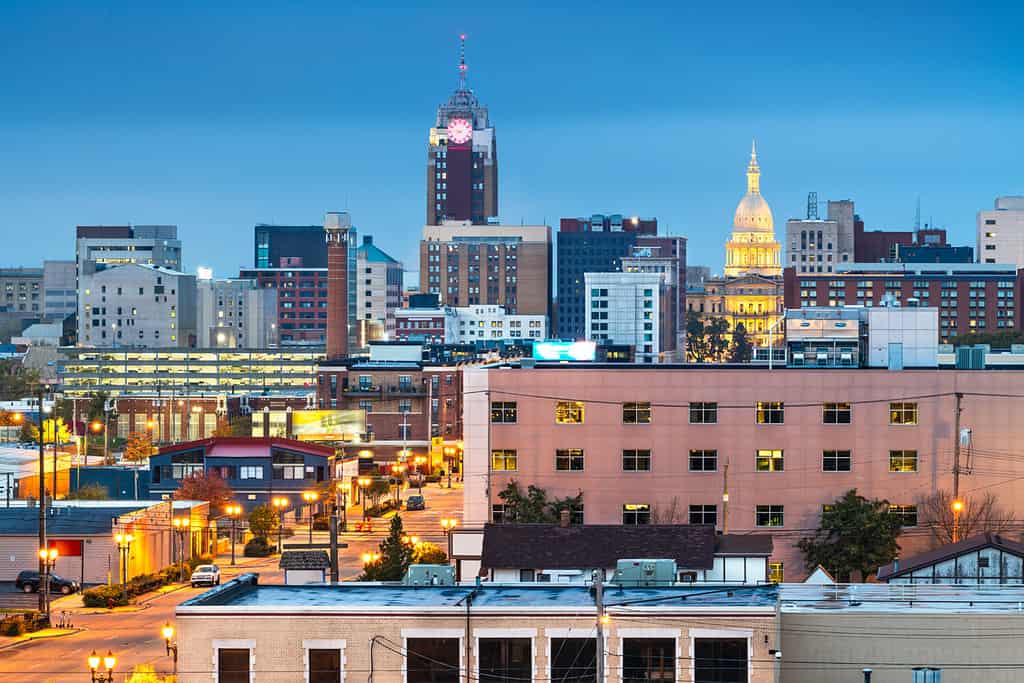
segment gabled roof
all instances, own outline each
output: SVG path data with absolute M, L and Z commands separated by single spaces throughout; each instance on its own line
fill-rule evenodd
M 299 440 L 275 437 L 211 437 L 203 439 L 184 442 L 158 448 L 158 455 L 181 452 L 201 448 L 207 456 L 226 457 L 236 456 L 245 457 L 269 457 L 271 448 L 276 447 L 309 454 L 330 457 L 335 454 L 335 450 L 330 447 Z
M 331 566 L 327 552 L 322 550 L 287 550 L 282 553 L 279 563 L 280 568 L 286 570 L 323 570 Z
M 712 569 L 715 555 L 770 555 L 772 547 L 771 537 L 763 535 L 719 536 L 712 525 L 587 525 L 563 527 L 553 524 L 502 524 L 485 526 L 481 566 L 486 569 L 556 569 L 611 568 L 621 559 L 674 559 L 680 569 Z
M 372 244 L 364 244 L 358 247 L 358 254 L 368 262 L 387 263 L 393 263 L 397 265 L 398 261 L 384 252 L 378 246 Z
M 1005 551 L 1024 558 L 1024 544 L 1007 539 L 998 534 L 984 533 L 955 543 L 945 545 L 935 549 L 910 558 L 885 565 L 878 569 L 877 578 L 881 581 L 887 581 L 893 578 L 904 575 L 925 567 L 939 563 L 965 553 L 979 550 L 990 547 Z

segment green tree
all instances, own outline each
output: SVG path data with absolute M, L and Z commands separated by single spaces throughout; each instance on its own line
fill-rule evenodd
M 696 362 L 719 362 L 728 348 L 728 323 L 724 318 L 718 317 L 711 318 L 705 321 L 695 312 L 687 311 L 687 347 L 690 360 Z
M 744 325 L 738 322 L 732 334 L 732 345 L 729 352 L 729 362 L 734 363 L 746 363 L 750 362 L 753 356 L 753 347 Z
M 277 513 L 267 505 L 261 505 L 253 508 L 248 517 L 248 523 L 251 533 L 256 537 L 268 537 L 276 531 L 279 525 L 279 517 Z
M 980 344 L 987 344 L 991 346 L 995 349 L 1007 349 L 1014 344 L 1024 344 L 1024 331 L 1020 330 L 1003 330 L 992 332 L 970 332 L 956 336 L 950 340 L 950 343 L 956 346 L 966 346 Z
M 441 547 L 433 543 L 424 541 L 419 543 L 414 547 L 412 557 L 412 564 L 443 564 L 447 563 L 447 555 Z
M 569 496 L 549 501 L 545 490 L 530 484 L 524 496 L 516 480 L 512 480 L 498 495 L 504 504 L 506 520 L 518 523 L 552 523 L 558 521 L 562 510 L 570 510 L 576 509 L 582 504 L 583 496 L 582 490 L 575 496 Z
M 408 543 L 403 542 L 404 532 L 401 516 L 395 514 L 391 522 L 388 536 L 380 543 L 379 548 L 380 559 L 365 566 L 363 573 L 358 579 L 362 581 L 398 581 L 402 579 L 412 562 L 413 550 Z
M 88 500 L 106 500 L 110 499 L 109 492 L 107 488 L 97 483 L 91 483 L 81 486 L 76 490 L 69 493 L 66 497 L 67 499 Z
M 820 564 L 834 576 L 843 581 L 848 581 L 855 572 L 860 573 L 860 581 L 864 581 L 881 566 L 891 562 L 896 556 L 899 549 L 897 538 L 901 528 L 899 518 L 888 511 L 889 502 L 885 500 L 870 500 L 857 494 L 856 489 L 851 489 L 822 512 L 820 524 L 814 536 L 802 538 L 797 545 L 803 554 L 807 570 L 813 570 Z
M 18 359 L 0 359 L 0 400 L 15 400 L 37 395 L 40 381 L 40 376 L 37 370 L 27 367 Z

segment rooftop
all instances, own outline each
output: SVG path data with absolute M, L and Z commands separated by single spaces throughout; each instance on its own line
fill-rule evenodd
M 283 552 L 279 561 L 279 568 L 286 570 L 321 570 L 330 567 L 330 561 L 327 552 L 323 550 L 289 550 Z
M 896 577 L 911 573 L 915 570 L 941 562 L 965 553 L 979 550 L 990 547 L 1005 551 L 1024 558 L 1024 544 L 1005 538 L 998 534 L 984 533 L 963 540 L 956 543 L 947 544 L 924 553 L 892 563 L 883 566 L 878 569 L 877 576 L 880 581 L 887 581 Z
M 204 449 L 207 456 L 222 457 L 267 457 L 271 448 L 281 448 L 330 457 L 334 455 L 334 448 L 292 439 L 273 437 L 211 437 L 205 439 L 183 442 L 159 448 L 158 454 L 173 453 L 200 448 Z
M 822 611 L 835 612 L 839 611 L 868 613 L 877 612 L 929 613 L 982 612 L 1011 612 L 1019 614 L 1024 603 L 1024 586 L 1000 585 L 983 586 L 975 585 L 839 584 L 833 585 L 783 584 L 778 588 L 781 612 L 804 613 Z
M 47 533 L 51 535 L 109 535 L 117 518 L 131 511 L 159 504 L 159 501 L 150 501 L 145 505 L 123 506 L 109 505 L 102 507 L 79 507 L 59 506 L 47 508 Z M 0 508 L 0 536 L 36 535 L 39 529 L 39 515 L 37 507 L 21 507 L 17 508 Z

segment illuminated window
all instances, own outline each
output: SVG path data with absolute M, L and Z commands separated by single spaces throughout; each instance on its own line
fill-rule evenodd
M 918 472 L 918 455 L 916 450 L 890 450 L 889 455 L 889 471 L 899 473 Z
M 492 401 L 491 406 L 491 422 L 498 424 L 515 424 L 517 421 L 517 403 L 513 401 L 505 402 Z
M 650 504 L 624 504 L 622 510 L 622 523 L 625 525 L 635 525 L 650 524 Z
M 772 449 L 758 449 L 756 456 L 756 471 L 761 472 L 775 472 L 784 470 L 784 459 L 782 450 Z
M 556 405 L 556 423 L 561 424 L 582 424 L 584 421 L 584 406 L 583 402 L 577 401 L 558 401 Z
M 822 470 L 826 472 L 847 472 L 851 471 L 851 452 L 848 450 L 823 450 Z
M 517 471 L 517 450 L 503 449 L 505 450 L 492 450 L 492 471 Z
M 784 424 L 784 402 L 763 402 L 759 401 L 756 405 L 756 422 L 759 424 Z
M 584 453 L 583 449 L 569 448 L 571 449 L 556 449 L 556 471 L 583 471 L 584 467 Z
M 768 580 L 772 583 L 782 583 L 784 580 L 784 564 L 781 562 L 770 562 L 768 566 L 769 574 Z
M 780 527 L 784 526 L 784 506 L 780 505 L 756 505 L 755 518 L 756 526 L 761 527 Z
M 899 520 L 902 527 L 916 527 L 918 523 L 918 514 L 916 505 L 889 505 L 888 510 L 889 514 L 896 516 Z
M 623 404 L 623 415 L 622 419 L 624 424 L 649 424 L 651 421 L 651 404 L 648 402 L 631 402 Z
M 694 402 L 689 404 L 689 422 L 692 424 L 717 424 L 718 403 L 714 402 Z
M 890 405 L 890 418 L 889 423 L 892 425 L 918 425 L 918 404 L 915 402 L 892 402 Z
M 822 408 L 823 424 L 849 424 L 851 421 L 851 408 L 849 403 L 823 403 Z

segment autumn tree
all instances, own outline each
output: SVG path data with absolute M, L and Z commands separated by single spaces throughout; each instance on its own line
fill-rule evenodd
M 248 521 L 250 531 L 254 537 L 268 537 L 278 530 L 279 522 L 279 515 L 267 505 L 261 505 L 253 508 L 249 514 Z
M 234 493 L 226 481 L 219 476 L 214 470 L 203 472 L 196 472 L 182 479 L 178 489 L 174 495 L 175 499 L 182 500 L 197 500 L 209 502 L 211 511 L 220 511 L 223 506 L 233 498 Z
M 40 380 L 39 372 L 32 368 L 27 367 L 18 359 L 0 359 L 0 400 L 14 400 L 34 396 L 38 393 Z
M 61 444 L 68 443 L 71 439 L 71 433 L 69 428 L 61 418 L 51 419 L 45 419 L 43 423 L 43 438 L 46 445 Z M 28 437 L 26 440 L 39 444 L 39 427 L 32 422 L 26 421 L 23 430 L 23 434 Z
M 238 416 L 219 423 L 213 433 L 214 437 L 248 437 L 252 435 L 251 416 Z
M 963 506 L 958 519 L 958 541 L 983 533 L 1004 533 L 1015 527 L 1015 512 L 1000 505 L 994 493 L 987 491 L 973 496 L 962 496 Z M 918 500 L 919 526 L 927 526 L 938 545 L 944 545 L 952 542 L 954 519 L 952 508 L 953 497 L 949 491 L 940 489 Z
M 141 462 L 146 460 L 153 454 L 153 448 L 152 437 L 150 432 L 132 432 L 128 435 L 126 444 L 124 448 L 123 455 L 125 460 L 136 462 Z
M 447 556 L 445 552 L 441 547 L 433 543 L 424 541 L 415 545 L 412 556 L 412 564 L 447 564 Z

